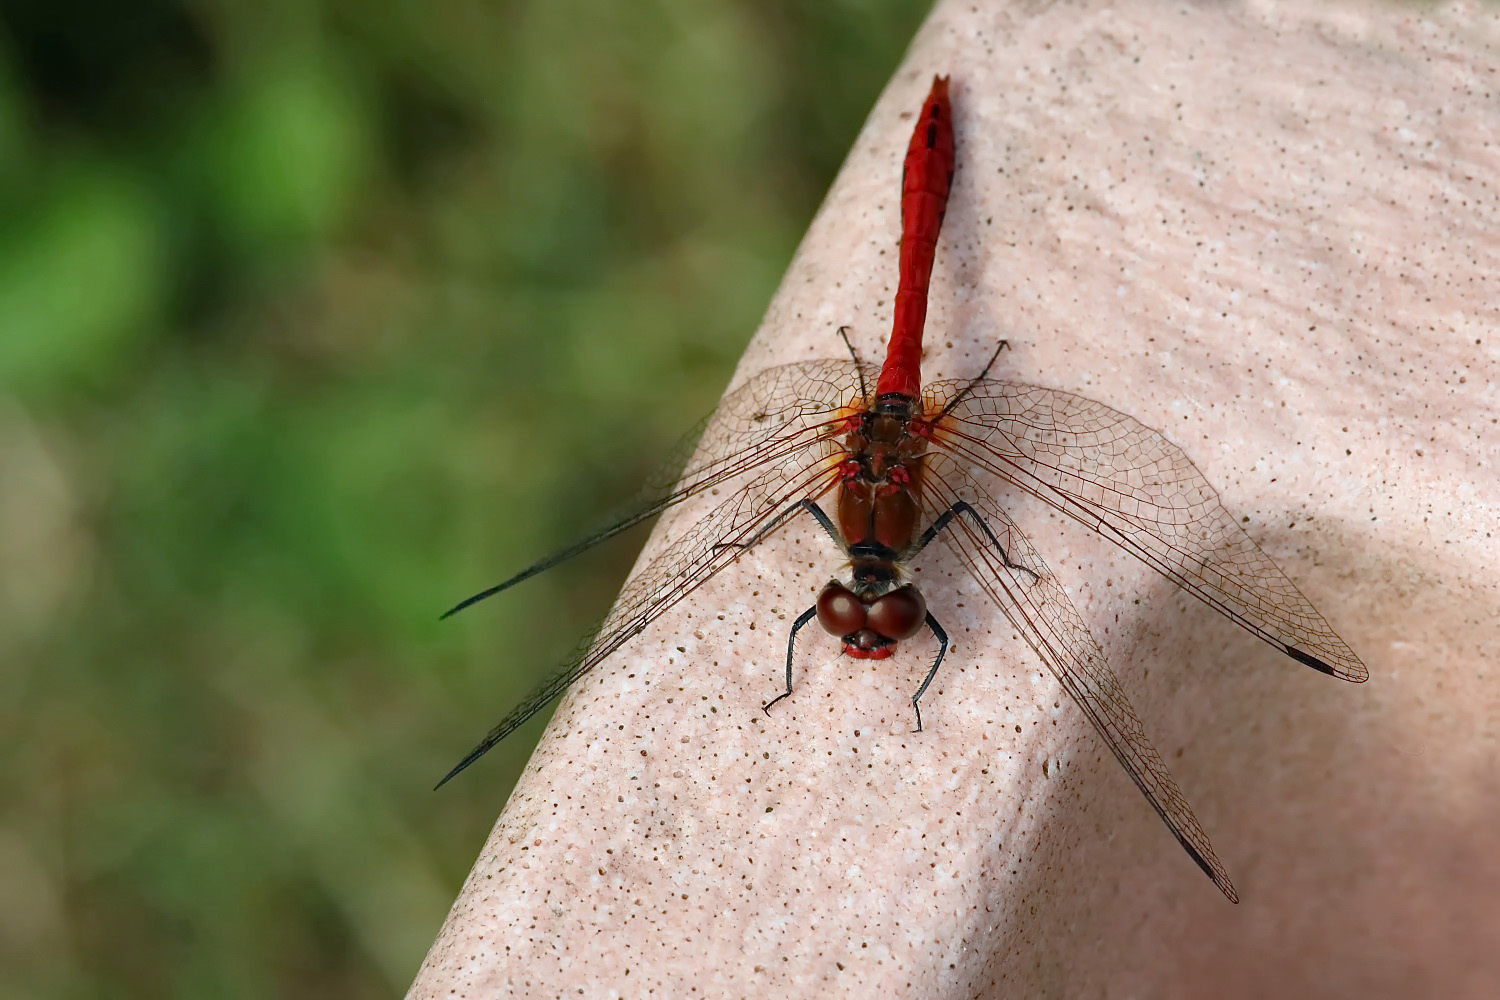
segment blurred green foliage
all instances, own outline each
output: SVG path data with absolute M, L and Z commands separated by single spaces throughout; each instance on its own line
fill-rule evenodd
M 541 726 L 540 720 L 440 794 L 430 784 L 606 610 L 642 535 L 449 623 L 434 620 L 446 605 L 593 525 L 715 400 L 839 161 L 925 10 L 925 0 L 804 4 L 797 0 L 312 2 L 6 0 L 0 14 L 0 707 L 5 808 L 0 819 L 0 992 L 12 997 L 378 997 L 405 989 Z

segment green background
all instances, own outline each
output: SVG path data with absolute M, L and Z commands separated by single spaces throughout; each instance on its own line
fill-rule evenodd
M 441 625 L 441 609 L 598 523 L 716 399 L 826 186 L 926 9 L 926 0 L 808 3 L 801 0 L 309 2 L 7 0 L 0 10 L 0 776 L 0 990 L 12 997 L 384 997 L 404 991 L 542 726 L 539 719 L 441 793 L 429 786 L 607 610 L 642 533 Z

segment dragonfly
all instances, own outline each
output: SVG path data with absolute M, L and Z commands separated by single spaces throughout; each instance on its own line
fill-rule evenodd
M 921 731 L 920 703 L 951 647 L 940 613 L 929 608 L 907 567 L 937 545 L 964 568 L 1075 703 L 1187 854 L 1233 903 L 1239 900 L 1232 881 L 1079 611 L 995 494 L 1016 489 L 1096 532 L 1241 627 L 1305 666 L 1353 683 L 1369 678 L 1364 664 L 1278 566 L 1254 542 L 1186 454 L 1157 431 L 1102 403 L 1064 390 L 990 378 L 1004 340 L 975 377 L 922 384 L 920 369 L 929 284 L 956 163 L 949 79 L 938 76 L 920 108 L 903 164 L 898 283 L 887 355 L 879 368 L 861 361 L 841 329 L 850 357 L 793 363 L 765 369 L 728 394 L 706 424 L 676 484 L 626 518 L 454 606 L 444 617 L 493 596 L 687 500 L 711 500 L 704 512 L 627 581 L 613 609 L 566 666 L 510 711 L 438 784 L 449 781 L 693 592 L 794 519 L 811 519 L 848 566 L 847 579 L 832 579 L 788 630 L 783 690 L 763 706 L 767 711 L 792 694 L 798 634 L 815 619 L 853 657 L 883 659 L 925 629 L 937 639 L 937 652 L 910 702 Z

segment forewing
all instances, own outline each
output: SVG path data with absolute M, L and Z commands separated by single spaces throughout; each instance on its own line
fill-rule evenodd
M 1099 402 L 1064 391 L 1031 385 L 985 380 L 977 383 L 945 382 L 929 387 L 936 399 L 962 398 L 942 423 L 937 442 L 960 463 L 1009 482 L 1101 534 L 1241 626 L 1306 665 L 1356 683 L 1368 679 L 1368 669 L 1278 566 L 1265 554 L 1223 506 L 1216 491 L 1184 453 L 1161 434 Z
M 831 422 L 836 409 L 855 395 L 855 389 L 874 375 L 868 366 L 858 372 L 853 362 L 827 359 L 778 366 L 758 373 L 728 395 L 708 418 L 683 438 L 624 515 L 572 545 L 547 556 L 505 580 L 466 598 L 441 615 L 445 618 L 500 593 L 690 499 L 723 486 L 732 480 L 808 447 L 822 436 L 836 436 L 839 428 Z
M 563 668 L 507 714 L 439 784 L 448 781 L 556 698 L 571 684 L 736 559 L 767 525 L 799 500 L 820 494 L 833 482 L 836 472 L 828 460 L 841 443 L 834 416 L 858 383 L 852 362 L 819 361 L 778 367 L 763 372 L 729 395 L 708 422 L 679 488 L 661 501 L 661 510 L 706 492 L 721 497 L 628 580 L 610 613 Z
M 860 373 L 849 359 L 823 359 L 776 366 L 758 373 L 724 397 L 717 409 L 686 437 L 679 451 L 688 456 L 687 462 L 669 462 L 655 479 L 664 488 L 664 503 L 670 504 L 804 447 L 809 439 L 827 431 L 836 411 L 855 396 L 860 384 Z M 863 366 L 865 379 L 872 379 L 874 372 L 870 366 Z
M 960 499 L 969 503 L 986 522 L 1000 548 L 966 515 L 954 519 L 939 538 L 966 568 L 1079 707 L 1182 846 L 1231 901 L 1239 901 L 1232 882 L 1187 801 L 1156 749 L 1146 737 L 1142 723 L 1086 624 L 1060 584 L 1012 519 L 962 472 L 940 456 L 933 456 L 927 487 L 933 500 L 946 508 Z

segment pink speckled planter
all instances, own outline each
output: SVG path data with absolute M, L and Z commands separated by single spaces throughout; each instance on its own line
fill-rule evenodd
M 894 268 L 899 163 L 914 110 L 935 71 L 953 74 L 960 165 L 936 266 L 926 368 L 931 377 L 972 374 L 1001 335 L 1013 343 L 996 375 L 1070 389 L 1122 409 L 1175 440 L 1371 668 L 1367 686 L 1344 685 L 1278 655 L 1087 532 L 1025 505 L 1013 510 L 1094 629 L 1242 892 L 1230 906 L 1179 849 L 1082 718 L 1010 629 L 941 560 L 922 562 L 920 578 L 955 639 L 951 660 L 923 703 L 927 731 L 913 736 L 908 700 L 930 654 L 919 641 L 888 661 L 851 661 L 831 638 L 807 633 L 795 693 L 766 718 L 760 704 L 777 692 L 787 625 L 838 566 L 823 539 L 793 531 L 753 552 L 577 686 L 564 703 L 490 837 L 412 988 L 410 997 L 1484 996 L 1500 981 L 1500 520 L 1500 332 L 1500 26 L 1493 8 L 1321 3 L 1176 5 L 1148 0 L 1043 5 L 964 1 L 940 4 L 861 135 L 742 364 L 740 377 L 781 361 L 839 355 L 839 324 L 873 357 L 887 334 Z M 660 525 L 649 552 L 684 520 Z

